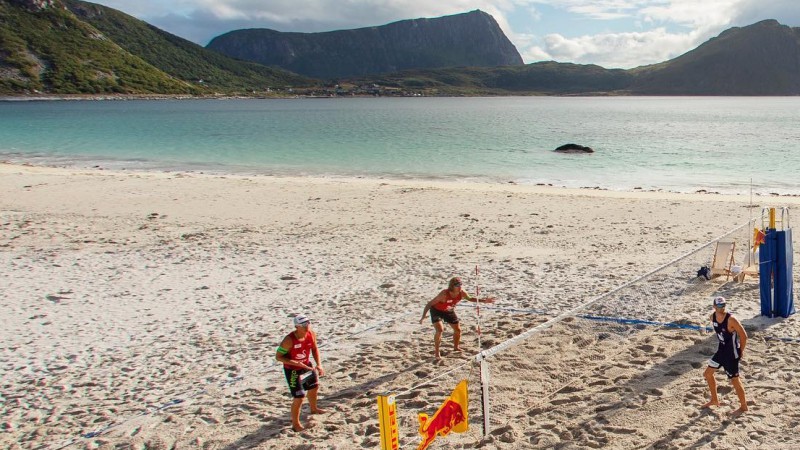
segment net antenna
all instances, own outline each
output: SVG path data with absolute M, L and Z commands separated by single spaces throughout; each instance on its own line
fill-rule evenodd
M 482 350 L 481 337 L 481 326 L 480 303 L 480 297 L 479 274 L 479 268 L 476 263 L 475 270 L 475 299 L 477 322 L 477 328 L 478 350 L 480 351 Z

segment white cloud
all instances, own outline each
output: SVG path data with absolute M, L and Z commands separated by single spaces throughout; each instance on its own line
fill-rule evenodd
M 381 25 L 399 20 L 455 14 L 479 9 L 492 15 L 527 62 L 551 60 L 625 68 L 664 61 L 692 49 L 731 26 L 746 25 L 768 18 L 774 18 L 787 25 L 800 26 L 800 11 L 795 0 L 436 0 L 172 0 L 168 2 L 157 0 L 94 0 L 140 18 L 174 34 L 204 45 L 213 37 L 235 29 L 248 28 L 272 28 L 280 31 L 313 32 Z M 510 24 L 533 24 L 566 18 L 596 24 L 592 28 L 603 32 L 578 36 L 563 34 L 531 35 L 530 25 L 516 33 Z M 546 16 L 552 8 L 559 11 L 558 18 Z
M 539 2 L 568 12 L 580 18 L 610 23 L 616 20 L 615 26 L 619 28 L 619 23 L 629 23 L 630 30 L 613 31 L 577 36 L 566 36 L 562 34 L 550 34 L 540 37 L 531 48 L 520 49 L 525 61 L 552 60 L 585 64 L 596 64 L 608 68 L 629 68 L 666 61 L 692 49 L 731 26 L 732 20 L 730 13 L 742 0 L 602 0 L 595 1 L 581 0 L 539 0 Z
M 238 28 L 270 28 L 282 31 L 305 32 L 317 32 L 382 25 L 401 20 L 451 15 L 479 9 L 492 15 L 506 34 L 512 34 L 505 15 L 520 4 L 528 5 L 530 0 L 438 0 L 434 2 L 419 0 L 195 0 L 173 0 L 169 2 L 142 0 L 133 3 L 128 0 L 94 0 L 103 4 L 126 12 L 182 37 L 204 44 L 212 37 Z
M 290 27 L 281 31 L 328 31 L 344 27 L 363 27 L 383 24 L 400 20 L 448 15 L 480 9 L 494 15 L 513 7 L 512 0 L 440 0 L 433 2 L 413 0 L 271 0 L 267 2 L 260 0 L 196 0 L 191 2 L 184 0 L 183 3 L 193 3 L 198 10 L 207 11 L 222 20 L 263 20 L 272 24 Z M 301 29 L 292 26 L 299 23 Z
M 531 47 L 519 48 L 526 62 L 549 60 L 587 64 L 597 64 L 607 68 L 628 68 L 661 62 L 674 58 L 698 46 L 732 26 L 745 26 L 769 18 L 776 19 L 785 25 L 800 26 L 800 10 L 797 6 L 797 0 L 628 0 L 611 0 L 594 2 L 578 0 L 539 0 L 544 3 L 599 20 L 606 20 L 627 15 L 639 31 L 607 33 L 569 37 L 558 34 L 550 34 L 542 37 L 539 43 L 528 37 Z M 668 26 L 675 31 L 668 31 Z
M 545 53 L 550 59 L 562 62 L 571 62 L 583 64 L 595 64 L 608 68 L 630 68 L 642 65 L 657 63 L 675 57 L 693 47 L 696 38 L 689 34 L 671 34 L 666 32 L 663 27 L 644 32 L 612 33 L 582 36 L 575 38 L 567 38 L 558 34 L 552 34 L 544 37 L 544 48 L 536 48 L 533 54 L 525 54 L 530 57 L 538 53 Z

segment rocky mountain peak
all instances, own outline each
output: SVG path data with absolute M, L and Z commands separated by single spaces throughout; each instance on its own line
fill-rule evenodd
M 517 50 L 504 34 L 492 16 L 479 10 L 444 17 L 404 20 L 380 26 L 315 33 L 296 33 L 262 29 L 236 30 L 214 38 L 206 48 L 235 58 L 281 68 L 306 76 L 323 79 L 359 76 L 413 69 L 473 66 L 489 67 L 522 65 L 523 61 Z

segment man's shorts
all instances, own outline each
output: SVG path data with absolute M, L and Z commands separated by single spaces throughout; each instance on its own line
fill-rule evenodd
M 454 310 L 448 311 L 441 311 L 432 307 L 430 310 L 431 318 L 431 323 L 435 323 L 443 320 L 445 322 L 449 324 L 458 324 L 459 320 Z
M 739 376 L 739 359 L 735 358 L 731 355 L 724 356 L 719 351 L 708 361 L 708 366 L 714 369 L 718 369 L 719 367 L 723 367 L 728 378 L 731 379 Z
M 289 386 L 290 392 L 293 398 L 304 398 L 307 391 L 318 387 L 318 380 L 316 371 L 312 371 L 303 369 L 291 369 L 284 367 L 285 376 Z

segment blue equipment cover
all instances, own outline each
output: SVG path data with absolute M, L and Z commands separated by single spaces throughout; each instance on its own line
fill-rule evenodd
M 776 246 L 777 252 L 775 287 L 775 313 L 785 318 L 795 313 L 793 302 L 793 282 L 792 271 L 793 259 L 792 236 L 791 229 L 777 232 Z
M 776 242 L 776 230 L 772 229 L 766 229 L 764 241 L 759 248 L 759 283 L 761 308 L 761 316 L 773 317 L 772 287 L 772 283 L 775 264 Z
M 784 318 L 796 312 L 793 303 L 793 284 L 792 275 L 793 257 L 792 236 L 791 229 L 780 231 L 768 229 L 766 233 L 765 242 L 759 248 L 759 282 L 761 305 L 761 315 L 772 317 L 779 315 Z

